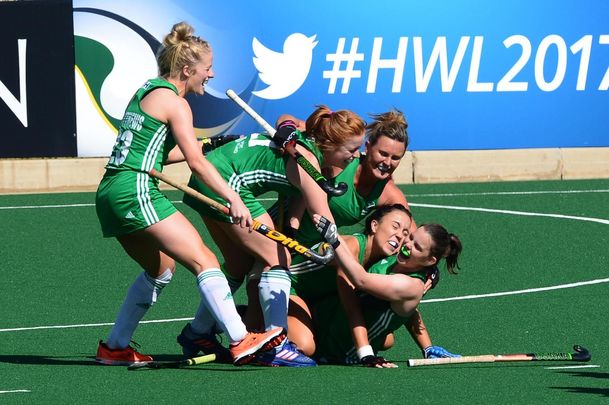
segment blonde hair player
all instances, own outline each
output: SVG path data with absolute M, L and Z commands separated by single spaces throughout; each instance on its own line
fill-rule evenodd
M 104 237 L 115 237 L 129 256 L 144 270 L 130 287 L 106 343 L 100 341 L 96 357 L 97 362 L 110 365 L 129 365 L 152 361 L 152 357 L 138 352 L 130 344 L 133 334 L 141 319 L 156 301 L 163 288 L 170 282 L 178 261 L 194 274 L 203 305 L 207 308 L 217 323 L 230 339 L 230 350 L 218 351 L 219 355 L 231 360 L 237 365 L 249 362 L 255 352 L 272 348 L 284 340 L 285 330 L 278 327 L 259 334 L 247 331 L 236 310 L 226 278 L 220 270 L 218 261 L 192 225 L 159 190 L 158 181 L 147 173 L 152 169 L 162 172 L 164 165 L 185 160 L 196 178 L 230 203 L 230 216 L 238 228 L 248 228 L 252 222 L 251 216 L 238 194 L 230 188 L 202 153 L 194 133 L 192 112 L 184 97 L 191 92 L 203 96 L 205 84 L 215 75 L 212 69 L 212 50 L 208 42 L 194 35 L 194 30 L 189 24 L 182 22 L 173 26 L 171 31 L 165 38 L 157 56 L 159 77 L 149 80 L 137 90 L 127 107 L 119 129 L 117 139 L 96 195 L 96 209 Z

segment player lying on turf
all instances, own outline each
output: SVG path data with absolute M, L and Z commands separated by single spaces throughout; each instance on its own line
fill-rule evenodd
M 390 367 L 394 365 L 374 355 L 368 343 L 366 324 L 361 321 L 362 311 L 359 298 L 355 296 L 354 290 L 339 266 L 338 273 L 335 263 L 327 266 L 317 265 L 311 262 L 301 262 L 290 267 L 292 286 L 288 324 L 289 338 L 297 344 L 306 354 L 311 355 L 315 352 L 315 323 L 309 308 L 315 308 L 317 303 L 322 302 L 331 297 L 340 297 L 345 313 L 349 316 L 355 349 L 360 356 L 356 360 L 366 365 L 378 367 Z M 364 232 L 344 236 L 347 245 L 354 258 L 365 268 L 397 252 L 398 248 L 408 236 L 411 223 L 411 213 L 400 204 L 378 206 L 366 220 Z M 422 319 L 417 311 L 404 324 L 426 356 L 455 356 L 438 346 L 433 346 Z M 427 272 L 425 291 L 432 287 L 431 275 L 435 274 L 437 267 L 433 265 Z M 302 301 L 306 303 L 306 308 L 298 304 Z M 348 361 L 353 362 L 351 357 Z
M 429 269 L 444 259 L 449 272 L 453 273 L 462 249 L 461 242 L 456 235 L 448 233 L 445 228 L 437 224 L 428 224 L 420 226 L 403 241 L 398 253 L 374 264 L 366 271 L 349 250 L 350 243 L 338 234 L 334 224 L 321 216 L 315 215 L 314 221 L 320 233 L 326 241 L 335 247 L 336 260 L 351 284 L 358 291 L 367 295 L 360 306 L 363 316 L 358 320 L 353 317 L 349 318 L 343 309 L 338 297 L 332 296 L 315 304 L 312 311 L 315 324 L 316 358 L 333 363 L 348 363 L 360 361 L 361 357 L 372 356 L 379 351 L 388 349 L 388 335 L 409 321 L 416 312 L 419 303 L 424 293 Z M 373 353 L 359 353 L 353 342 L 349 320 L 366 326 L 367 337 Z M 385 359 L 369 359 L 375 366 L 382 366 Z M 438 349 L 434 348 L 439 356 L 445 355 Z
M 292 281 L 288 322 L 289 339 L 296 344 L 308 357 L 315 353 L 315 334 L 314 321 L 308 308 L 316 308 L 316 303 L 324 302 L 330 297 L 340 296 L 345 301 L 343 308 L 349 317 L 355 344 L 354 352 L 360 354 L 359 361 L 364 365 L 376 367 L 391 367 L 395 365 L 375 355 L 368 342 L 366 325 L 361 321 L 362 315 L 359 300 L 350 284 L 345 284 L 345 275 L 339 270 L 339 280 L 337 284 L 337 271 L 335 264 L 321 265 L 306 261 L 289 267 Z M 353 256 L 365 268 L 397 252 L 398 248 L 408 236 L 411 222 L 410 212 L 400 204 L 379 206 L 367 219 L 364 232 L 350 235 L 344 237 Z M 439 346 L 433 346 L 422 319 L 417 311 L 404 324 L 423 352 L 425 357 L 456 357 Z M 435 274 L 438 267 L 432 266 L 427 272 L 425 291 L 433 286 L 429 275 Z M 306 302 L 306 309 L 301 306 L 298 302 Z M 392 334 L 386 337 L 391 340 Z M 387 342 L 384 347 L 390 347 Z M 321 331 L 322 336 L 327 332 Z M 351 356 L 348 361 L 353 362 Z

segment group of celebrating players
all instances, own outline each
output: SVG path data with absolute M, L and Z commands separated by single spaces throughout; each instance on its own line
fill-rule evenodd
M 157 54 L 159 77 L 146 82 L 132 97 L 119 128 L 117 140 L 96 195 L 96 208 L 104 237 L 115 237 L 129 256 L 144 270 L 130 287 L 107 340 L 99 343 L 96 359 L 101 364 L 128 365 L 152 361 L 152 357 L 138 352 L 131 344 L 135 328 L 172 277 L 178 262 L 192 272 L 202 299 L 193 319 L 176 338 L 185 356 L 214 353 L 218 361 L 266 366 L 308 367 L 322 363 L 357 364 L 381 368 L 397 366 L 377 354 L 393 345 L 393 332 L 404 325 L 426 357 L 456 357 L 438 345 L 433 345 L 417 307 L 422 297 L 439 279 L 438 263 L 444 259 L 449 272 L 454 272 L 461 249 L 459 238 L 438 224 L 415 225 L 406 198 L 390 178 L 408 148 L 407 121 L 398 109 L 372 116 L 373 122 L 367 125 L 361 117 L 349 110 L 334 111 L 319 105 L 305 121 L 284 114 L 276 122 L 277 132 L 253 134 L 235 139 L 204 153 L 195 136 L 191 110 L 184 96 L 190 93 L 203 95 L 206 82 L 213 77 L 211 45 L 193 34 L 193 28 L 185 22 L 174 25 Z M 164 165 L 186 161 L 192 173 L 188 186 L 228 207 L 228 215 L 215 209 L 201 200 L 185 193 L 184 203 L 199 213 L 223 258 L 222 266 L 194 227 L 159 190 L 158 180 L 149 174 L 152 169 L 161 172 Z M 334 251 L 334 261 L 319 264 L 252 230 L 253 220 L 289 235 L 303 245 Z M 329 196 L 303 165 L 303 160 L 336 184 L 343 183 L 348 186 Z M 243 285 L 247 289 L 248 305 L 237 309 L 232 294 Z M 270 190 L 279 194 L 278 202 L 267 210 L 257 198 Z M 337 230 L 366 220 L 363 232 L 340 236 Z M 223 346 L 216 336 L 222 332 L 228 339 L 228 347 Z M 358 154 L 365 140 L 365 154 Z

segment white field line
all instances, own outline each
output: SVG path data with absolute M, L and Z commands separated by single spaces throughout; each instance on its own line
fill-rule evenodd
M 90 207 L 95 206 L 95 204 L 89 203 L 85 203 L 81 204 L 68 204 L 46 205 L 39 205 L 17 206 L 4 206 L 0 207 L 0 210 L 5 210 L 26 209 L 36 209 L 59 208 L 65 208 L 86 207 Z
M 70 208 L 89 207 L 93 207 L 96 205 L 93 203 L 82 203 L 78 204 L 67 204 L 45 205 L 38 205 L 16 206 L 0 206 L 0 210 L 6 210 L 27 209 L 37 209 L 60 208 Z M 268 198 L 257 199 L 260 201 L 276 201 L 276 199 Z M 182 201 L 172 201 L 172 203 L 182 204 Z
M 517 295 L 540 292 L 554 290 L 579 287 L 589 285 L 605 283 L 609 283 L 609 277 L 604 279 L 599 279 L 587 281 L 544 287 L 521 290 L 474 295 L 433 299 L 423 300 L 420 303 L 429 303 L 476 299 L 512 295 Z
M 609 282 L 609 278 L 580 282 L 546 287 L 523 290 L 485 294 L 443 298 L 426 300 L 422 300 L 421 303 L 430 303 L 451 301 L 477 299 L 508 295 L 515 295 L 561 289 L 578 287 Z M 11 332 L 32 330 L 55 329 L 82 328 L 89 327 L 112 326 L 114 323 L 95 323 L 93 324 L 54 325 L 0 329 L 0 332 Z M 190 321 L 192 317 L 187 318 L 179 318 L 155 320 L 149 320 L 140 322 L 141 324 L 152 323 L 162 323 Z
M 609 282 L 609 278 L 545 287 L 522 290 L 456 297 L 440 298 L 436 299 L 422 300 L 421 303 L 430 303 L 485 298 L 509 295 L 514 295 L 569 288 Z M 548 214 L 516 211 L 491 209 L 471 207 L 449 206 L 426 204 L 418 204 L 412 203 L 409 205 L 430 208 L 463 210 L 498 213 L 513 215 L 538 216 L 594 222 L 609 224 L 609 220 L 603 219 L 561 215 L 557 214 Z M 86 327 L 110 326 L 114 323 L 97 323 L 95 324 L 61 325 L 49 326 L 42 326 L 0 329 L 0 332 L 8 332 L 29 330 L 50 329 L 60 329 Z M 95 206 L 92 204 L 70 204 L 65 205 L 26 206 L 6 207 L 0 207 L 0 209 L 45 208 L 62 208 Z M 191 320 L 193 318 L 175 318 L 177 319 L 155 320 L 143 321 L 140 323 L 159 323 Z M 496 192 L 494 193 L 477 193 L 451 194 L 452 196 L 457 195 L 500 195 L 512 192 Z M 558 191 L 550 193 L 596 192 L 607 192 L 608 190 L 574 190 L 570 191 Z M 534 194 L 543 192 L 522 192 L 521 194 Z M 265 199 L 263 200 L 270 201 L 275 199 Z M 173 201 L 179 203 L 181 201 Z
M 528 216 L 547 217 L 561 219 L 567 219 L 605 224 L 609 225 L 609 219 L 574 216 L 558 214 L 539 213 L 522 211 L 504 210 L 473 207 L 438 205 L 431 204 L 409 203 L 409 205 L 418 207 L 429 208 L 433 208 L 455 210 L 471 211 L 495 213 L 522 216 Z
M 444 193 L 410 194 L 406 195 L 409 197 L 448 197 L 471 196 L 482 196 L 505 195 L 528 195 L 551 194 L 568 194 L 591 193 L 609 193 L 609 189 L 601 189 L 599 190 L 557 190 L 535 191 L 511 191 L 503 192 L 499 191 L 495 192 L 485 192 L 463 193 Z
M 0 391 L 0 394 L 20 393 L 27 393 L 31 392 L 31 390 L 19 389 L 17 390 L 12 390 Z
M 544 369 L 551 370 L 569 369 L 573 369 L 592 368 L 598 368 L 601 366 L 599 365 L 577 365 L 573 366 L 560 366 L 548 367 L 544 367 Z
M 37 326 L 31 327 L 9 328 L 4 329 L 0 329 L 0 332 L 9 332 L 22 331 L 33 330 L 56 329 L 83 328 L 90 327 L 111 326 L 115 324 L 111 322 L 109 323 L 103 323 L 83 324 L 61 325 Z M 162 319 L 160 320 L 147 320 L 139 322 L 140 324 L 157 323 L 165 323 L 182 321 L 189 321 L 193 320 L 192 316 L 187 318 Z
M 557 190 L 535 191 L 506 191 L 486 192 L 464 193 L 446 193 L 408 194 L 408 198 L 421 197 L 447 197 L 470 196 L 482 196 L 505 195 L 526 195 L 549 194 L 565 194 L 588 193 L 609 193 L 609 189 L 601 189 L 597 190 Z M 90 207 L 96 205 L 92 203 L 85 203 L 81 204 L 68 204 L 46 205 L 13 206 L 0 206 L 0 210 L 21 209 L 63 208 L 82 207 Z M 272 198 L 263 198 L 259 201 L 276 201 Z M 183 203 L 180 201 L 171 201 L 174 203 Z

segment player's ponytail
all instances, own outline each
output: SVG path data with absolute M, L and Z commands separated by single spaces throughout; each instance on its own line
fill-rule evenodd
M 422 226 L 431 237 L 432 241 L 432 245 L 430 251 L 431 256 L 435 257 L 439 263 L 443 257 L 446 261 L 447 270 L 451 273 L 456 274 L 455 268 L 459 269 L 458 262 L 458 258 L 462 250 L 462 245 L 458 236 L 448 232 L 442 225 L 436 224 L 424 224 Z
M 458 262 L 458 258 L 462 250 L 462 245 L 460 239 L 455 235 L 451 233 L 449 236 L 449 245 L 445 257 L 448 271 L 451 273 L 456 274 L 455 268 L 459 268 Z

